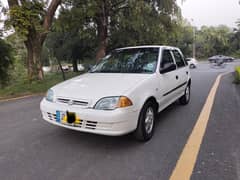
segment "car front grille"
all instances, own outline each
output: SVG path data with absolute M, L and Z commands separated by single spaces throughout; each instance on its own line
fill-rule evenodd
M 82 106 L 88 106 L 89 103 L 86 101 L 79 100 L 75 100 L 67 98 L 57 98 L 57 102 L 59 103 L 71 105 Z
M 80 119 L 82 120 L 76 120 L 75 123 L 70 124 L 66 122 L 61 121 L 63 122 L 60 123 L 68 126 L 69 126 L 81 128 L 85 129 L 98 130 L 109 130 L 112 126 L 112 124 L 110 123 L 103 123 L 94 121 L 90 121 L 84 120 Z M 56 120 L 56 114 L 53 114 L 48 112 L 47 115 L 49 120 L 54 121 L 56 122 L 57 118 Z

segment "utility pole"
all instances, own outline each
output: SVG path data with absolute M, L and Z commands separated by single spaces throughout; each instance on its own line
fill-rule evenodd
M 193 37 L 192 50 L 192 55 L 195 60 L 196 57 L 196 43 L 195 45 L 196 37 L 196 31 L 194 25 L 194 21 L 195 20 L 191 19 L 193 23 L 192 27 L 193 31 Z

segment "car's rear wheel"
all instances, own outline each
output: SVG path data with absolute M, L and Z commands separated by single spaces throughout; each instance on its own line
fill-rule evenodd
M 189 103 L 190 99 L 191 92 L 190 89 L 191 91 L 190 85 L 191 84 L 187 85 L 186 89 L 185 90 L 184 94 L 179 100 L 179 101 L 181 105 L 185 105 Z
M 137 139 L 141 141 L 148 141 L 153 136 L 154 132 L 155 123 L 156 113 L 156 104 L 151 101 L 149 101 L 145 103 L 140 113 L 138 123 L 137 129 L 135 130 L 134 135 L 136 138 Z

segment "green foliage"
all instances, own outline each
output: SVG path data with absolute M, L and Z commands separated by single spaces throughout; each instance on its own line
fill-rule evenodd
M 9 17 L 10 17 L 5 23 L 7 27 L 9 27 L 13 26 L 16 32 L 20 34 L 21 36 L 26 37 L 27 37 L 30 31 L 34 31 L 36 32 L 43 31 L 41 24 L 43 23 L 43 17 L 45 13 L 45 5 L 43 1 L 41 0 L 35 0 L 31 1 L 24 1 L 21 6 L 15 6 L 10 9 L 9 13 Z
M 177 12 L 178 8 L 174 1 L 160 1 L 149 1 L 140 0 L 136 1 L 129 1 L 129 8 L 123 10 L 117 18 L 118 23 L 116 23 L 111 27 L 112 35 L 110 38 L 111 48 L 126 46 L 132 45 L 149 44 L 168 44 L 170 41 L 170 37 L 173 32 L 173 28 L 175 24 L 173 17 L 178 18 Z
M 230 39 L 232 34 L 231 30 L 227 27 L 226 26 L 210 27 L 203 26 L 200 30 L 196 32 L 196 47 L 197 57 L 207 57 L 212 56 L 218 54 L 222 54 L 226 55 L 231 54 L 231 44 Z
M 125 1 L 119 0 L 107 0 L 105 2 L 108 19 L 108 43 L 107 52 L 117 47 L 145 44 L 168 44 L 172 42 L 176 45 L 176 41 L 172 41 L 171 41 L 172 34 L 178 31 L 174 29 L 180 25 L 176 23 L 179 21 L 180 13 L 179 8 L 174 0 L 150 0 L 152 1 L 138 0 Z M 93 58 L 98 46 L 98 38 L 97 34 L 98 22 L 102 12 L 102 1 L 97 0 L 87 0 L 83 1 L 71 0 L 60 10 L 59 18 L 54 22 L 54 32 L 50 34 L 47 39 L 46 45 L 56 58 L 70 61 L 76 59 L 86 59 Z
M 70 63 L 74 61 L 84 61 L 85 59 L 89 59 L 94 58 L 96 50 L 97 45 L 97 41 L 96 28 L 92 21 L 91 17 L 93 16 L 93 7 L 89 8 L 89 4 L 85 4 L 85 1 L 70 1 L 67 5 L 73 8 L 61 8 L 60 13 L 58 19 L 54 23 L 52 28 L 53 32 L 49 33 L 46 40 L 45 45 L 49 51 L 51 58 L 55 57 L 59 60 L 64 61 Z
M 5 40 L 0 39 L 0 87 L 2 87 L 6 85 L 8 81 L 10 76 L 9 71 L 10 68 L 13 62 L 13 57 L 12 50 L 11 46 L 4 41 Z
M 13 50 L 13 53 L 12 53 L 14 57 L 13 66 L 10 70 L 9 72 L 11 75 L 9 82 L 10 86 L 12 84 L 18 83 L 18 81 L 27 80 L 27 69 L 26 60 L 27 52 L 23 41 L 25 41 L 20 37 L 19 37 L 17 33 L 13 33 L 6 38 L 6 40 L 11 46 Z
M 62 82 L 62 77 L 60 73 L 53 73 L 45 76 L 45 79 L 42 81 L 34 81 L 30 84 L 27 79 L 18 79 L 20 80 L 15 82 L 15 83 L 0 89 L 0 99 L 8 98 L 11 97 L 15 97 L 19 96 L 32 94 L 37 93 L 44 93 L 51 87 L 58 83 Z M 66 74 L 67 79 L 69 79 L 75 76 L 79 75 L 79 73 L 76 73 L 70 72 Z
M 27 50 L 26 49 L 24 44 L 24 40 L 20 35 L 19 37 L 17 33 L 14 33 L 12 34 L 7 37 L 6 36 L 6 41 L 10 44 L 12 48 L 14 53 L 13 53 L 15 57 L 15 59 L 21 61 L 22 63 L 22 64 L 26 65 Z
M 240 66 L 237 66 L 235 69 L 235 81 L 233 81 L 237 84 L 240 84 Z

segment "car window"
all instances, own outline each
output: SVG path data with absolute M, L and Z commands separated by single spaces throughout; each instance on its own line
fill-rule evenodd
M 182 56 L 179 52 L 180 51 L 174 50 L 172 51 L 175 59 L 175 61 L 178 67 L 182 67 L 186 65 L 186 64 L 183 57 Z
M 131 48 L 129 49 L 122 49 L 113 51 L 112 53 L 101 60 L 97 65 L 93 67 L 91 73 L 154 73 L 156 69 L 157 62 L 158 60 L 159 48 Z
M 165 65 L 172 64 L 174 63 L 174 61 L 170 51 L 168 50 L 163 50 L 161 63 L 160 68 L 163 68 L 167 66 Z

